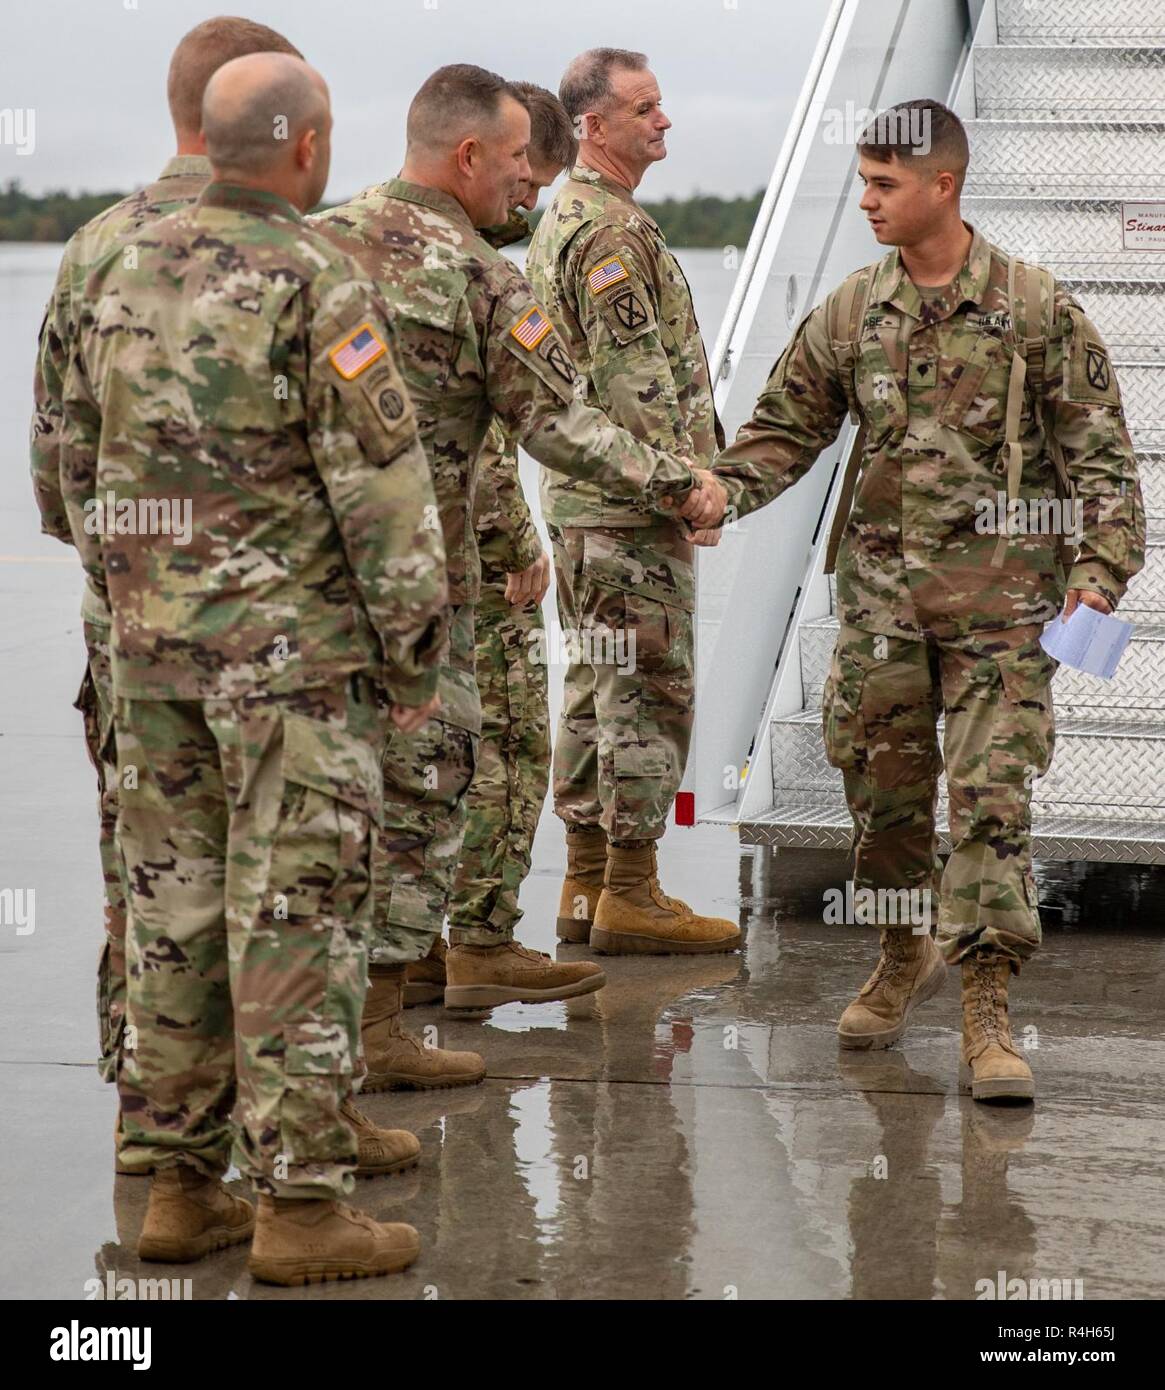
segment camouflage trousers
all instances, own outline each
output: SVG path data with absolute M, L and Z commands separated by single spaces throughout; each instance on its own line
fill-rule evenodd
M 522 914 L 517 902 L 521 884 L 530 871 L 532 844 L 547 791 L 550 755 L 547 665 L 545 659 L 545 638 L 539 605 L 494 607 L 493 594 L 475 612 L 477 681 L 481 699 L 482 727 L 476 770 L 466 798 L 466 824 L 449 913 L 451 942 L 488 945 L 511 939 Z
M 601 825 L 611 839 L 653 839 L 664 835 L 668 811 L 681 782 L 690 744 L 694 706 L 694 576 L 692 546 L 674 522 L 643 527 L 549 528 L 553 546 L 559 615 L 569 659 L 553 763 L 554 811 L 566 824 Z
M 366 949 L 371 920 L 373 831 L 380 814 L 382 718 L 371 681 L 356 675 L 342 686 L 276 697 L 180 702 L 117 700 L 116 713 L 121 799 L 118 833 L 129 882 L 128 989 L 125 1054 L 119 1080 L 124 1129 L 121 1160 L 132 1168 L 186 1161 L 211 1177 L 225 1171 L 235 1139 L 235 1161 L 260 1192 L 283 1197 L 334 1197 L 352 1190 L 357 1138 L 339 1111 L 351 1092 L 367 978 Z
M 375 856 L 376 902 L 369 952 L 369 964 L 390 965 L 419 959 L 427 954 L 442 931 L 452 890 L 465 827 L 466 797 L 474 774 L 481 723 L 481 708 L 475 673 L 473 606 L 463 605 L 455 613 L 451 627 L 449 665 L 441 670 L 438 685 L 442 703 L 438 716 L 410 735 L 391 727 L 383 758 L 383 821 Z
M 126 894 L 122 862 L 115 838 L 118 804 L 115 748 L 113 734 L 113 695 L 108 626 L 85 620 L 83 628 L 88 660 L 86 672 L 74 707 L 82 713 L 87 753 L 97 775 L 99 823 L 98 844 L 104 891 L 104 944 L 99 957 L 97 980 L 97 1010 L 100 1048 L 99 1073 L 104 1081 L 114 1082 L 120 1064 L 126 1000 Z
M 1054 724 L 1050 680 L 1057 665 L 1038 644 L 1042 624 L 974 634 L 954 641 L 909 640 L 842 626 L 823 696 L 824 739 L 829 763 L 843 771 L 847 799 L 855 826 L 854 888 L 938 890 L 937 943 L 949 963 L 982 946 L 1020 963 L 1039 948 L 1041 933 L 1030 843 L 1032 779 L 1048 770 L 1054 749 Z M 939 776 L 945 762 L 952 850 L 944 871 L 936 853 L 935 817 Z M 946 715 L 941 757 L 936 725 Z

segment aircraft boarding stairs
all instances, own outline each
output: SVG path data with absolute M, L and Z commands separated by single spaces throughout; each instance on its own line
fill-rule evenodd
M 1054 680 L 1057 740 L 1051 771 L 1035 783 L 1033 802 L 1034 855 L 1043 859 L 1165 863 L 1165 250 L 1124 249 L 1121 203 L 1160 200 L 1165 224 L 1165 0 L 986 0 L 968 53 L 952 82 L 953 106 L 968 124 L 973 154 L 964 199 L 964 216 L 995 244 L 1050 267 L 1097 324 L 1110 349 L 1140 470 L 1149 530 L 1145 569 L 1130 585 L 1118 615 L 1136 622 L 1133 638 L 1111 683 L 1062 667 Z M 837 465 L 791 616 L 761 728 L 752 741 L 753 766 L 731 812 L 707 817 L 736 820 L 746 843 L 847 849 L 853 826 L 842 795 L 841 774 L 826 763 L 821 732 L 821 693 L 837 634 L 833 581 L 822 574 L 823 550 L 842 469 Z M 947 851 L 945 780 L 940 790 L 942 848 Z M 758 759 L 768 759 L 761 785 L 748 788 Z

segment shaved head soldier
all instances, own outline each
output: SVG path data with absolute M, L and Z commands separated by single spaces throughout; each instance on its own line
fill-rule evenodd
M 914 1009 L 941 989 L 948 964 L 961 964 L 963 999 L 962 1086 L 977 1100 L 1031 1100 L 1035 1081 L 1009 1030 L 1008 981 L 1039 948 L 1041 932 L 1031 858 L 1031 781 L 1049 768 L 1054 744 L 1051 677 L 1057 665 L 1039 643 L 1043 624 L 1080 603 L 1109 613 L 1144 562 L 1144 509 L 1118 386 L 1101 337 L 1075 300 L 1043 269 L 1011 257 L 962 220 L 959 197 L 968 160 L 967 134 L 957 116 L 938 102 L 920 99 L 881 113 L 859 140 L 862 208 L 887 256 L 853 274 L 802 322 L 771 374 L 753 415 L 716 466 L 741 514 L 767 504 L 804 475 L 850 414 L 861 426 L 829 545 L 828 570 L 836 553 L 840 631 L 824 693 L 824 740 L 829 763 L 841 770 L 853 821 L 856 889 L 923 891 L 938 902 L 936 937 L 882 921 L 877 969 L 838 1021 L 839 1044 L 848 1049 L 886 1048 L 901 1036 Z M 996 537 L 975 523 L 1004 481 L 1010 496 L 1076 495 L 1084 518 L 1078 554 L 1065 536 L 1033 528 Z M 951 853 L 944 869 L 936 851 L 935 801 L 944 761 L 949 788 Z M 945 712 L 944 752 L 940 755 L 935 722 Z M 1085 371 L 1085 349 L 1099 370 Z
M 566 828 L 567 867 L 558 914 L 558 936 L 605 952 L 661 954 L 736 950 L 740 928 L 726 919 L 704 916 L 664 892 L 657 878 L 656 847 L 683 775 L 690 742 L 694 705 L 694 574 L 692 536 L 673 518 L 654 516 L 641 499 L 616 496 L 600 484 L 542 470 L 542 501 L 554 551 L 560 621 L 565 631 L 611 630 L 635 635 L 635 663 L 614 663 L 603 649 L 581 646 L 568 667 L 554 757 L 554 809 Z M 580 136 L 579 162 L 558 190 L 532 240 L 527 265 L 533 284 L 585 377 L 586 399 L 647 444 L 708 462 L 724 439 L 715 412 L 707 362 L 687 282 L 656 223 L 632 198 L 649 165 L 666 157 L 667 119 L 658 85 L 642 53 L 603 48 L 584 52 L 569 65 L 560 85 L 560 97 Z
M 435 72 L 415 95 L 408 114 L 406 163 L 401 175 L 320 216 L 319 223 L 371 276 L 391 305 L 401 349 L 402 370 L 414 400 L 435 483 L 446 545 L 453 616 L 449 663 L 442 671 L 442 711 L 415 735 L 393 734 L 385 758 L 385 893 L 378 907 L 364 1035 L 370 1085 L 446 1085 L 481 1079 L 483 1072 L 474 1054 L 437 1054 L 402 1032 L 399 1021 L 406 964 L 427 954 L 441 931 L 464 827 L 464 807 L 481 727 L 480 699 L 474 673 L 474 605 L 479 594 L 480 568 L 469 511 L 476 487 L 476 462 L 494 416 L 535 458 L 575 479 L 597 480 L 612 493 L 668 515 L 686 503 L 715 515 L 723 495 L 679 458 L 645 446 L 580 400 L 571 356 L 517 268 L 478 236 L 475 229 L 503 224 L 529 181 L 530 118 L 526 108 L 501 77 L 471 65 L 454 65 Z M 474 961 L 474 983 L 501 983 L 518 967 L 529 985 L 532 964 L 500 945 Z M 561 968 L 548 962 L 533 970 L 553 985 Z M 578 980 L 602 978 L 574 967 Z
M 444 553 L 439 532 L 425 523 L 437 504 L 413 409 L 395 362 L 387 307 L 358 269 L 303 220 L 326 186 L 332 122 L 324 80 L 297 57 L 264 52 L 224 64 L 207 85 L 202 118 L 214 177 L 192 207 L 156 221 L 137 259 L 110 252 L 91 273 L 65 376 L 62 453 L 67 506 L 116 506 L 118 526 L 98 525 L 81 548 L 90 581 L 110 603 L 120 805 L 119 836 L 129 887 L 127 1026 L 136 1038 L 119 1071 L 126 1167 L 155 1170 L 138 1252 L 143 1260 L 186 1261 L 255 1233 L 249 1266 L 254 1277 L 281 1284 L 388 1273 L 415 1260 L 420 1245 L 411 1226 L 379 1224 L 341 1203 L 357 1171 L 388 1172 L 416 1163 L 420 1145 L 410 1133 L 375 1129 L 350 1104 L 364 995 L 385 707 L 405 726 L 430 713 L 447 634 Z M 235 1160 L 259 1193 L 258 1213 L 221 1184 L 235 1145 Z M 175 544 L 150 519 L 185 508 L 185 536 Z
M 201 132 L 203 95 L 212 74 L 225 63 L 240 56 L 267 51 L 299 55 L 296 48 L 278 32 L 245 18 L 221 17 L 198 24 L 177 44 L 170 65 L 166 90 L 176 138 L 176 153 L 153 183 L 115 204 L 77 231 L 67 244 L 41 329 L 35 376 L 31 456 L 33 481 L 44 532 L 72 546 L 84 527 L 84 515 L 65 508 L 61 475 L 60 436 L 62 377 L 89 269 L 116 244 L 127 244 L 154 219 L 193 201 L 209 179 L 210 169 Z M 99 849 L 105 892 L 105 942 L 98 969 L 98 1012 L 102 1078 L 115 1082 L 122 1052 L 125 1008 L 125 889 L 115 838 L 118 799 L 111 728 L 113 701 L 109 657 L 110 613 L 93 584 L 86 584 L 82 613 L 88 665 L 77 704 L 83 716 L 87 751 L 97 773 L 99 797 Z

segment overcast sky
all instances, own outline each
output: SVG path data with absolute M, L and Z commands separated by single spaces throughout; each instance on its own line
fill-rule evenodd
M 243 13 L 286 33 L 330 83 L 336 122 L 329 199 L 341 198 L 398 171 L 402 156 L 405 113 L 413 92 L 433 69 L 448 62 L 471 62 L 555 89 L 567 61 L 582 49 L 605 44 L 646 51 L 661 87 L 665 111 L 673 122 L 667 160 L 649 172 L 640 193 L 648 199 L 700 191 L 731 195 L 753 192 L 767 181 L 828 7 L 828 0 L 241 0 L 238 10 L 227 0 L 5 0 L 4 32 L 0 39 L 0 109 L 35 110 L 35 148 L 28 156 L 0 143 L 0 183 L 16 177 L 29 192 L 127 189 L 155 176 L 173 148 L 164 90 L 166 68 L 174 44 L 191 25 L 219 13 Z

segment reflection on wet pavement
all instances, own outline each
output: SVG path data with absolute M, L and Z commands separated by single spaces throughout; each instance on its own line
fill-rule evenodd
M 6 1055 L 16 1176 L 2 1199 L 9 1246 L 26 1257 L 4 1261 L 3 1295 L 83 1297 L 90 1278 L 190 1278 L 194 1298 L 975 1298 L 981 1280 L 1082 1280 L 1084 1297 L 1160 1297 L 1165 1290 L 1161 999 L 1165 874 L 1057 869 L 1044 876 L 1046 949 L 1015 983 L 1014 1021 L 1036 1072 L 1039 1100 L 1033 1110 L 980 1107 L 957 1093 L 958 993 L 954 978 L 889 1053 L 839 1053 L 832 1030 L 839 1012 L 869 971 L 873 940 L 860 929 L 824 925 L 823 893 L 845 880 L 843 856 L 740 849 L 729 830 L 670 831 L 663 856 L 670 890 L 720 912 L 737 902 L 746 935 L 745 952 L 733 956 L 607 959 L 608 987 L 571 1005 L 511 1006 L 464 1018 L 430 1006 L 409 1011 L 410 1028 L 433 1028 L 440 1045 L 481 1049 L 491 1070 L 484 1086 L 429 1094 L 373 1095 L 361 1102 L 375 1121 L 412 1128 L 423 1140 L 422 1166 L 400 1177 L 360 1181 L 354 1199 L 377 1218 L 413 1221 L 425 1242 L 421 1261 L 401 1277 L 300 1291 L 260 1287 L 245 1272 L 245 1251 L 225 1251 L 191 1267 L 141 1266 L 133 1253 L 148 1184 L 112 1175 L 110 1136 L 113 1096 L 84 1064 L 88 1022 L 84 970 L 73 969 L 52 1029 L 53 984 L 42 975 L 1 986 L 4 1003 L 26 1019 L 20 1046 Z M 526 944 L 551 950 L 558 874 L 555 827 L 543 827 L 537 870 L 524 891 Z

